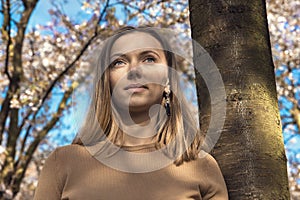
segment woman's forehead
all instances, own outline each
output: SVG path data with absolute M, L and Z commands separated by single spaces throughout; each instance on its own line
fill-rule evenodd
M 124 54 L 138 50 L 145 49 L 162 49 L 162 46 L 158 40 L 151 35 L 147 33 L 141 32 L 133 32 L 122 36 L 115 41 L 111 49 L 111 55 L 116 54 Z

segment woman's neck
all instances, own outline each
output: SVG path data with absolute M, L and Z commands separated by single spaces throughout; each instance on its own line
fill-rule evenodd
M 128 115 L 127 117 L 121 116 L 121 119 L 120 130 L 123 137 L 121 140 L 123 141 L 122 144 L 128 146 L 133 146 L 147 144 L 156 142 L 155 141 L 155 137 L 157 133 L 157 124 L 158 120 L 157 115 L 156 115 L 149 117 L 148 113 L 130 113 L 130 117 L 128 119 Z

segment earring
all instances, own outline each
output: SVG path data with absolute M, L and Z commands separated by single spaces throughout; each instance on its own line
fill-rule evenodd
M 170 108 L 170 85 L 167 85 L 165 88 L 164 93 L 165 103 L 164 107 L 165 106 L 167 116 L 170 116 L 171 115 Z

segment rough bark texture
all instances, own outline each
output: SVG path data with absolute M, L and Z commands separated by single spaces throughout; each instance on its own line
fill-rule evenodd
M 228 187 L 230 199 L 289 199 L 289 193 L 287 177 L 286 160 L 283 143 L 280 119 L 277 101 L 277 96 L 275 84 L 274 67 L 272 59 L 265 6 L 265 2 L 260 0 L 245 1 L 235 0 L 189 0 L 192 37 L 206 49 L 218 67 L 223 79 L 226 91 L 227 110 L 225 124 L 218 142 L 212 152 L 218 161 Z M 210 121 L 210 97 L 200 73 L 196 73 L 201 129 L 206 130 Z

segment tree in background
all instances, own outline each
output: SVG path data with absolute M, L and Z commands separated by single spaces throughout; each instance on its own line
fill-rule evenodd
M 299 146 L 300 136 L 299 132 L 300 128 L 300 50 L 300 0 L 291 1 L 269 0 L 267 5 L 269 26 L 273 57 L 276 70 L 276 79 L 280 111 L 282 122 L 282 126 L 286 148 L 286 152 L 288 159 L 288 167 L 291 195 L 291 199 L 300 199 L 300 144 Z
M 193 39 L 200 43 L 212 57 L 219 69 L 223 79 L 226 91 L 227 110 L 225 123 L 220 137 L 212 152 L 218 161 L 224 176 L 228 189 L 230 199 L 289 199 L 286 159 L 283 143 L 276 88 L 275 83 L 274 66 L 272 58 L 268 29 L 265 1 L 256 0 L 248 1 L 189 0 L 192 35 Z M 214 124 L 218 122 L 210 121 L 212 108 L 210 94 L 204 81 L 200 74 L 196 72 L 196 80 L 199 105 L 201 129 L 207 132 L 209 123 Z M 197 52 L 193 52 L 195 65 L 199 65 Z M 220 90 L 220 86 L 216 85 L 214 90 Z M 219 101 L 212 106 L 216 107 Z

